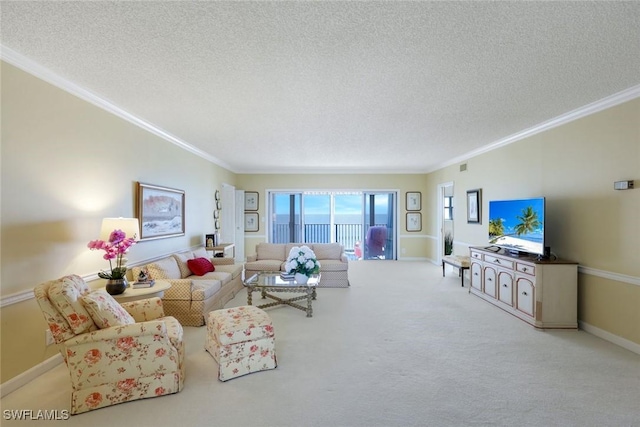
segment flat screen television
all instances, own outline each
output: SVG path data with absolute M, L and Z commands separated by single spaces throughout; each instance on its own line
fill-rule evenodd
M 545 256 L 545 197 L 514 200 L 489 201 L 489 244 L 503 248 L 517 255 L 522 252 Z

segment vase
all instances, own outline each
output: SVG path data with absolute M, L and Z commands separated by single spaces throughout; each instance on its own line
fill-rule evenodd
M 308 280 L 309 280 L 309 276 L 306 275 L 301 273 L 295 273 L 294 278 L 297 284 L 307 284 Z
M 121 279 L 111 279 L 107 281 L 106 288 L 107 293 L 111 295 L 119 295 L 123 293 L 126 289 L 128 284 L 126 278 Z

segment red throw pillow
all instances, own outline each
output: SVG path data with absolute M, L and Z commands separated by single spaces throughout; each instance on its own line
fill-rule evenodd
M 201 276 L 209 272 L 215 272 L 215 267 L 209 260 L 205 258 L 194 258 L 196 259 L 191 259 L 187 261 L 187 265 L 190 270 L 196 275 Z

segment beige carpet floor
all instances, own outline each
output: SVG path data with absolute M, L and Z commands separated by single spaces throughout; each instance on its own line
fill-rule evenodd
M 109 407 L 55 422 L 65 426 L 507 426 L 640 426 L 640 356 L 582 331 L 540 331 L 469 293 L 467 287 L 461 288 L 457 273 L 451 272 L 443 279 L 439 266 L 415 262 L 363 261 L 350 263 L 350 289 L 320 289 L 311 319 L 301 311 L 283 306 L 267 309 L 274 323 L 279 367 L 274 370 L 255 373 L 223 383 L 216 379 L 217 364 L 203 348 L 205 328 L 185 327 L 187 352 L 185 388 L 181 393 Z M 66 367 L 60 365 L 1 400 L 2 409 L 69 409 L 70 388 Z M 2 426 L 47 425 L 47 421 L 3 421 Z M 246 295 L 243 290 L 227 306 L 245 305 Z

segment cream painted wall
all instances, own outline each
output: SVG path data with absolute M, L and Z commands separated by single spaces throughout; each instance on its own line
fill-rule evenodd
M 186 190 L 186 236 L 141 242 L 130 249 L 129 262 L 134 263 L 204 243 L 204 234 L 213 231 L 214 192 L 225 182 L 235 185 L 235 175 L 136 126 L 3 62 L 2 66 L 1 227 L 1 281 L 0 294 L 2 298 L 30 290 L 39 283 L 71 273 L 89 276 L 108 266 L 101 253 L 88 250 L 85 244 L 98 237 L 102 217 L 135 216 L 135 189 L 138 181 Z M 56 352 L 54 348 L 44 349 L 45 322 L 34 299 L 3 307 L 1 314 L 1 382 L 5 381 L 41 362 Z
M 37 283 L 69 273 L 92 275 L 105 266 L 99 254 L 86 249 L 86 243 L 97 235 L 102 217 L 135 215 L 135 181 L 139 181 L 185 189 L 187 198 L 186 236 L 140 243 L 131 250 L 130 261 L 134 263 L 202 243 L 203 235 L 212 231 L 213 193 L 225 182 L 244 190 L 260 192 L 260 217 L 266 215 L 264 189 L 363 189 L 400 191 L 400 248 L 405 248 L 404 258 L 435 259 L 437 227 L 437 184 L 452 181 L 455 186 L 455 252 L 465 253 L 469 245 L 486 243 L 487 209 L 489 199 L 545 195 L 548 199 L 549 241 L 557 255 L 578 261 L 583 268 L 608 277 L 582 273 L 579 277 L 579 320 L 640 345 L 640 265 L 638 257 L 640 190 L 613 191 L 613 181 L 624 179 L 640 180 L 640 100 L 632 101 L 469 160 L 467 173 L 454 165 L 426 175 L 237 175 L 185 151 L 79 99 L 2 62 L 1 207 L 1 298 L 31 290 Z M 0 313 L 1 353 L 1 383 L 47 359 L 57 351 L 44 347 L 44 322 L 34 299 L 3 307 Z M 405 191 L 422 191 L 423 230 L 419 233 L 405 232 Z M 483 188 L 482 225 L 466 224 L 465 191 L 476 188 Z M 246 233 L 246 254 L 251 254 L 256 243 L 265 239 L 264 223 L 258 233 Z
M 259 202 L 260 230 L 255 233 L 245 233 L 245 253 L 249 255 L 254 254 L 256 244 L 267 240 L 265 217 L 267 213 L 266 208 L 266 190 L 381 190 L 398 191 L 399 205 L 399 215 L 398 222 L 399 230 L 398 257 L 402 259 L 426 259 L 427 253 L 427 245 L 431 244 L 430 240 L 424 230 L 424 222 L 432 220 L 432 214 L 424 208 L 424 201 L 422 210 L 423 232 L 406 232 L 406 191 L 414 191 L 425 192 L 425 176 L 420 174 L 387 174 L 383 175 L 367 174 L 286 174 L 282 175 L 266 174 L 238 174 L 237 179 L 237 188 L 247 191 L 258 191 L 260 195 Z
M 547 221 L 546 235 L 553 252 L 563 258 L 578 261 L 584 273 L 579 275 L 579 320 L 640 345 L 640 261 L 638 246 L 640 238 L 640 189 L 621 191 L 613 190 L 613 181 L 633 179 L 640 184 L 640 98 L 467 160 L 467 171 L 460 173 L 458 163 L 427 175 L 427 211 L 435 209 L 435 189 L 438 183 L 453 181 L 455 186 L 455 253 L 465 253 L 469 245 L 487 244 L 488 200 L 545 196 L 547 201 L 546 211 Z M 482 188 L 482 225 L 466 224 L 466 190 Z M 434 258 L 433 247 L 427 256 Z

